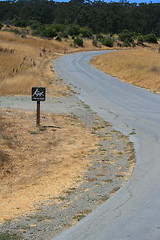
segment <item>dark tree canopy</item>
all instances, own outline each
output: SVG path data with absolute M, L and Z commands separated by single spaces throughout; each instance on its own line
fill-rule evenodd
M 73 24 L 82 27 L 86 27 L 92 29 L 93 33 L 97 34 L 101 32 L 104 33 L 115 34 L 115 33 L 119 34 L 125 30 L 142 34 L 155 34 L 160 37 L 160 3 L 154 3 L 150 2 L 149 4 L 145 3 L 135 4 L 137 3 L 130 3 L 126 1 L 114 2 L 106 3 L 102 1 L 78 0 L 71 0 L 68 2 L 57 2 L 45 0 L 20 0 L 16 1 L 0 1 L 0 21 L 4 23 L 13 24 L 20 26 L 28 26 L 32 23 L 49 24 L 58 24 L 69 25 Z

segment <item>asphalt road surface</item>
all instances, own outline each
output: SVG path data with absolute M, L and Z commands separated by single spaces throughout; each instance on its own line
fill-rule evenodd
M 87 52 L 64 56 L 54 61 L 54 68 L 59 77 L 64 79 L 66 83 L 71 85 L 78 94 L 78 97 L 87 104 L 104 119 L 112 123 L 115 128 L 130 136 L 131 140 L 135 142 L 136 156 L 136 164 L 132 176 L 126 185 L 120 189 L 117 193 L 76 225 L 54 238 L 54 240 L 145 240 L 160 240 L 160 95 L 148 92 L 143 89 L 122 82 L 115 78 L 105 74 L 89 65 L 90 58 L 103 52 Z

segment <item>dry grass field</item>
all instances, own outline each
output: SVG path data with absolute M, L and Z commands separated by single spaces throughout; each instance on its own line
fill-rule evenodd
M 70 47 L 73 40 L 69 39 L 61 42 L 54 40 L 43 39 L 27 35 L 27 37 L 23 38 L 19 35 L 9 32 L 0 31 L 0 95 L 30 95 L 31 89 L 34 86 L 42 86 L 47 87 L 47 94 L 51 96 L 56 96 L 65 95 L 68 90 L 67 86 L 61 84 L 61 86 L 56 85 L 53 80 L 57 78 L 56 77 L 51 67 L 51 60 L 63 54 L 85 50 L 93 50 L 98 48 L 92 46 L 92 40 L 84 40 L 84 49 L 80 48 Z M 103 71 L 108 73 L 132 84 L 154 91 L 159 92 L 160 90 L 160 55 L 157 50 L 158 46 L 157 45 L 146 48 L 139 47 L 135 49 L 109 53 L 96 57 L 92 62 L 95 66 Z M 100 49 L 106 49 L 105 47 Z
M 48 94 L 52 96 L 56 96 L 63 95 L 68 90 L 66 86 L 62 85 L 60 87 L 54 84 L 52 80 L 56 77 L 54 73 L 51 68 L 51 60 L 57 57 L 66 53 L 75 52 L 82 50 L 82 48 L 76 48 L 70 46 L 71 40 L 60 42 L 53 40 L 42 39 L 28 35 L 26 38 L 23 38 L 19 35 L 9 32 L 0 31 L 0 95 L 30 95 L 32 86 L 39 86 L 48 87 Z M 91 40 L 85 40 L 84 45 L 84 50 L 95 49 L 92 46 Z
M 117 77 L 122 80 L 132 84 L 146 89 L 155 92 L 159 93 L 160 91 L 160 54 L 158 51 L 158 45 L 153 45 L 150 47 L 145 48 L 139 47 L 136 48 L 124 51 L 113 52 L 109 53 L 99 56 L 95 57 L 92 61 L 92 64 L 96 67 L 105 72 Z
M 50 57 L 54 58 L 55 54 L 51 45 L 46 42 L 48 41 L 43 41 L 30 38 L 24 39 L 19 36 L 12 33 L 0 32 L 0 73 L 1 77 L 0 84 L 0 95 L 11 94 L 30 94 L 31 86 L 44 85 L 48 84 L 42 80 L 43 70 Z

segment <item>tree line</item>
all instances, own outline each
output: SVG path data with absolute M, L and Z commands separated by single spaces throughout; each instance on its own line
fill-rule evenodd
M 139 37 L 139 41 L 143 41 L 145 35 L 152 34 L 152 36 L 160 37 L 160 3 L 130 3 L 126 0 L 122 0 L 118 2 L 111 2 L 107 3 L 100 0 L 96 1 L 84 0 L 71 0 L 68 2 L 55 2 L 52 0 L 13 0 L 11 1 L 0 1 L 0 21 L 6 24 L 10 24 L 21 27 L 29 27 L 33 30 L 35 35 L 41 35 L 49 38 L 52 37 L 57 37 L 58 41 L 62 37 L 73 36 L 77 36 L 80 34 L 84 37 L 90 37 L 94 34 L 108 34 L 111 36 L 114 34 L 121 34 L 121 40 L 127 33 L 127 41 L 132 42 L 135 35 Z M 97 37 L 104 42 L 106 41 L 99 36 Z

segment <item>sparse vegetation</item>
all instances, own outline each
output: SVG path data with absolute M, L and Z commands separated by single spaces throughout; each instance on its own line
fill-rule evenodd
M 79 221 L 85 217 L 87 216 L 85 215 L 88 215 L 91 211 L 92 210 L 87 210 L 82 212 L 81 212 L 76 215 L 73 217 L 71 218 L 78 221 Z
M 0 93 L 1 95 L 10 94 L 19 94 L 30 95 L 31 88 L 37 85 L 47 87 L 49 86 L 48 95 L 51 94 L 51 96 L 64 96 L 73 94 L 69 88 L 62 82 L 64 81 L 57 80 L 51 66 L 50 60 L 54 59 L 57 56 L 56 53 L 66 53 L 72 51 L 74 52 L 74 48 L 69 46 L 69 43 L 74 41 L 72 39 L 68 40 L 69 42 L 52 40 L 45 39 L 35 38 L 31 36 L 24 38 L 21 37 L 23 30 L 12 27 L 9 28 L 10 32 L 2 31 L 0 33 L 1 44 L 0 45 L 0 51 L 1 55 L 0 62 L 1 70 Z M 77 46 L 76 51 L 81 47 Z M 12 33 L 16 31 L 20 34 Z M 90 42 L 89 49 L 92 44 Z M 13 31 L 10 30 L 13 29 Z
M 0 233 L 0 240 L 22 240 L 22 238 L 16 234 L 6 233 Z
M 81 214 L 79 214 L 75 216 L 71 219 L 73 219 L 79 221 L 85 217 L 87 215 Z
M 107 196 L 102 196 L 99 202 L 99 204 L 101 204 L 108 200 L 109 198 L 108 194 Z

